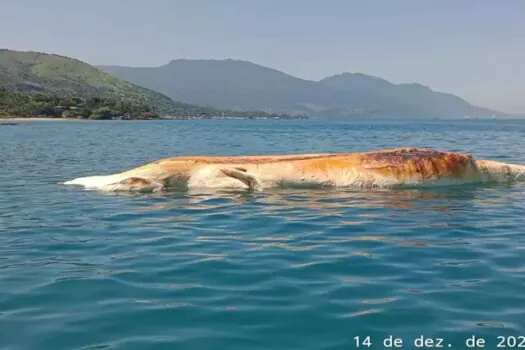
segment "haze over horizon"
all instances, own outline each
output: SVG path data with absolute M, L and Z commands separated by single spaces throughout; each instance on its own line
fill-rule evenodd
M 316 80 L 344 72 L 356 72 L 380 77 L 395 83 L 420 83 L 438 91 L 456 94 L 474 104 L 506 112 L 525 112 L 525 45 L 524 2 L 519 0 L 493 1 L 485 0 L 433 1 L 399 0 L 394 2 L 376 1 L 327 0 L 323 2 L 308 0 L 290 0 L 280 3 L 267 1 L 199 0 L 184 1 L 154 0 L 147 2 L 115 0 L 106 3 L 101 0 L 70 2 L 63 0 L 49 0 L 44 3 L 34 0 L 9 0 L 0 3 L 0 48 L 39 51 L 64 55 L 80 59 L 94 65 L 153 66 L 164 65 L 174 59 L 240 59 L 275 69 L 303 79 Z

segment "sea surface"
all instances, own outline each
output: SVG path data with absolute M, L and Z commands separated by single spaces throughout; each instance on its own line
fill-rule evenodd
M 348 152 L 407 146 L 428 147 L 472 153 L 475 157 L 525 163 L 525 121 L 480 120 L 432 121 L 209 120 L 197 121 L 20 122 L 17 126 L 0 126 L 0 349 L 12 350 L 53 349 L 206 349 L 249 350 L 264 349 L 303 350 L 342 349 L 432 348 L 469 349 L 467 341 L 475 337 L 474 349 L 525 348 L 525 184 L 514 184 L 411 189 L 356 190 L 342 189 L 278 189 L 255 193 L 239 191 L 187 192 L 141 195 L 105 194 L 60 184 L 76 177 L 117 172 L 168 156 L 192 154 L 238 155 L 319 152 Z

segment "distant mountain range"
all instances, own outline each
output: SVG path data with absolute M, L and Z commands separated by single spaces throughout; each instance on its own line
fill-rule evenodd
M 178 59 L 159 67 L 127 67 L 103 65 L 98 68 L 117 77 L 159 92 L 179 101 L 199 105 L 238 110 L 261 110 L 280 113 L 303 114 L 310 116 L 337 117 L 367 116 L 431 118 L 484 117 L 507 117 L 514 116 L 485 108 L 474 106 L 458 96 L 434 91 L 427 87 L 419 84 L 395 84 L 380 78 L 358 73 L 344 73 L 316 81 L 300 79 L 276 70 L 245 61 L 228 59 L 224 60 L 196 60 Z
M 157 114 L 181 117 L 192 116 L 273 117 L 277 116 L 254 111 L 264 111 L 270 113 L 327 117 L 341 117 L 370 116 L 402 118 L 425 118 L 490 117 L 494 115 L 501 117 L 518 117 L 513 115 L 475 106 L 454 95 L 434 91 L 420 84 L 393 84 L 383 79 L 358 73 L 344 73 L 316 81 L 300 79 L 276 70 L 245 61 L 233 60 L 174 60 L 163 66 L 138 68 L 114 66 L 103 66 L 95 67 L 76 59 L 58 55 L 35 52 L 25 52 L 0 49 L 0 89 L 24 93 L 38 92 L 66 97 L 95 98 L 100 97 L 142 105 L 149 105 Z M 16 106 L 17 95 L 11 95 L 11 107 Z

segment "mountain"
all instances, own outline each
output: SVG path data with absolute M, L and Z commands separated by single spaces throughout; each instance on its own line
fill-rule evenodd
M 342 100 L 347 98 L 347 105 L 357 105 L 364 110 L 370 110 L 380 114 L 387 114 L 395 116 L 434 117 L 462 117 L 466 116 L 489 117 L 495 114 L 503 115 L 503 113 L 472 105 L 460 97 L 451 94 L 433 91 L 428 87 L 417 83 L 407 84 L 394 84 L 380 78 L 357 73 L 344 73 L 323 79 L 319 83 L 331 90 L 333 94 Z
M 175 101 L 165 95 L 114 76 L 79 60 L 54 54 L 14 51 L 0 48 L 0 115 L 15 116 L 70 116 L 97 119 L 105 119 L 123 116 L 135 119 L 149 118 L 161 115 L 177 119 L 195 118 L 199 119 L 212 118 L 295 118 L 300 117 L 280 114 L 270 114 L 260 111 L 246 110 L 242 112 L 205 107 Z
M 173 101 L 168 97 L 156 92 L 117 78 L 101 70 L 81 61 L 72 58 L 51 54 L 35 52 L 25 52 L 0 49 L 0 88 L 18 92 L 37 92 L 62 96 L 79 96 L 85 98 L 102 97 L 130 101 L 136 104 L 141 103 L 152 106 L 157 112 L 162 113 L 173 110 L 196 107 L 187 104 Z
M 233 60 L 175 60 L 164 66 L 152 68 L 130 68 L 114 66 L 100 66 L 101 69 L 115 76 L 149 88 L 170 96 L 176 96 L 180 100 L 191 103 L 219 108 L 229 108 L 238 110 L 261 109 L 271 111 L 277 110 L 281 112 L 309 110 L 302 105 L 319 99 L 322 92 L 321 87 L 314 82 L 299 79 L 275 70 L 253 64 L 249 62 Z
M 368 116 L 375 115 L 389 117 L 462 117 L 466 116 L 487 117 L 496 114 L 500 116 L 505 114 L 472 105 L 455 95 L 433 91 L 428 87 L 418 84 L 394 84 L 383 79 L 363 74 L 344 73 L 316 81 L 300 79 L 276 70 L 245 61 L 228 59 L 224 60 L 196 60 L 178 59 L 159 67 L 142 67 L 100 66 L 102 70 L 115 76 L 164 94 L 174 99 L 190 103 L 215 107 L 241 110 L 254 109 L 284 113 L 302 113 L 313 116 Z

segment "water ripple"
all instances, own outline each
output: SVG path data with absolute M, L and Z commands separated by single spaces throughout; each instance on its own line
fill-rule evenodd
M 34 123 L 18 129 L 0 130 L 0 145 L 6 154 L 0 174 L 0 349 L 161 349 L 165 348 L 228 349 L 354 349 L 354 336 L 371 336 L 376 344 L 389 335 L 411 341 L 422 334 L 440 335 L 459 349 L 468 335 L 476 334 L 495 346 L 496 335 L 525 335 L 524 307 L 525 273 L 524 190 L 522 185 L 411 190 L 383 190 L 283 189 L 254 194 L 236 191 L 206 192 L 178 192 L 150 195 L 110 195 L 61 187 L 58 182 L 89 173 L 107 173 L 165 156 L 186 153 L 231 153 L 235 143 L 250 146 L 246 153 L 269 153 L 268 144 L 276 145 L 272 152 L 346 151 L 410 145 L 456 149 L 482 156 L 525 162 L 519 142 L 525 130 L 525 123 L 449 125 L 420 122 L 411 125 L 390 123 L 304 124 L 257 122 L 216 123 L 211 121 L 198 123 L 124 123 Z M 136 145 L 131 150 L 122 140 Z

